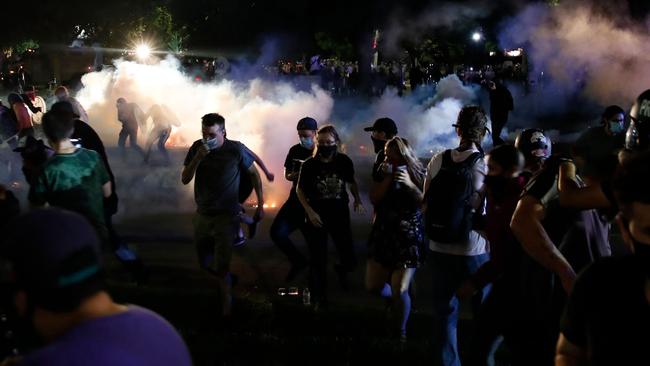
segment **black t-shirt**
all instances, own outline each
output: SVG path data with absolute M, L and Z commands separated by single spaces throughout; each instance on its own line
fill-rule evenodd
M 347 155 L 338 152 L 334 157 L 332 161 L 326 163 L 317 158 L 311 158 L 305 161 L 302 165 L 298 185 L 304 193 L 311 204 L 319 205 L 338 202 L 349 202 L 348 194 L 346 188 L 346 183 L 350 183 L 354 181 L 354 172 L 353 163 Z
M 377 153 L 375 161 L 373 165 L 372 178 L 374 182 L 382 182 L 385 177 L 384 173 L 382 172 L 380 168 L 385 159 L 385 154 L 384 150 L 382 150 L 378 153 Z
M 650 365 L 650 353 L 647 349 L 650 345 L 650 305 L 645 296 L 646 277 L 644 273 L 644 264 L 636 257 L 631 255 L 622 257 L 604 258 L 589 266 L 578 278 L 570 295 L 561 324 L 561 331 L 569 341 L 588 352 L 590 359 L 590 365 Z
M 242 144 L 235 141 L 225 140 L 221 147 L 210 151 L 201 161 L 196 169 L 194 191 L 198 214 L 211 215 L 223 213 L 237 213 L 241 209 L 238 201 L 240 185 L 240 174 L 246 174 L 253 162 L 250 155 L 246 153 L 245 148 Z M 184 166 L 188 165 L 197 153 L 199 147 L 203 144 L 203 140 L 197 140 L 192 145 L 185 159 Z
M 284 163 L 284 167 L 288 173 L 300 172 L 301 167 L 304 161 L 312 157 L 313 151 L 312 149 L 308 149 L 299 144 L 297 144 L 291 147 L 287 155 Z M 290 192 L 289 199 L 297 199 L 295 191 L 297 184 L 297 180 L 292 182 L 292 187 Z

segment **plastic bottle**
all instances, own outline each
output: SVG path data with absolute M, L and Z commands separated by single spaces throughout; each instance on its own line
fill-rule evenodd
M 311 297 L 309 288 L 305 288 L 303 291 L 303 304 L 306 305 L 311 305 Z

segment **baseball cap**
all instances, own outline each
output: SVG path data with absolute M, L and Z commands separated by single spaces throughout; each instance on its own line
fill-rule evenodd
M 73 107 L 71 103 L 67 101 L 61 101 L 54 103 L 51 108 L 50 111 L 55 114 L 67 114 L 71 115 L 75 118 L 79 118 L 79 115 L 75 112 Z
M 56 208 L 35 209 L 15 219 L 3 244 L 1 252 L 11 265 L 14 278 L 19 288 L 25 291 L 36 304 L 52 310 L 68 308 L 86 296 L 103 288 L 100 251 L 100 241 L 93 227 L 84 217 L 76 213 Z
M 384 132 L 390 135 L 397 135 L 398 131 L 397 127 L 395 123 L 392 119 L 385 117 L 377 119 L 374 123 L 373 126 L 364 128 L 364 131 L 377 131 Z
M 310 117 L 304 117 L 298 121 L 297 128 L 297 130 L 312 130 L 314 131 L 318 129 L 317 122 L 316 120 Z

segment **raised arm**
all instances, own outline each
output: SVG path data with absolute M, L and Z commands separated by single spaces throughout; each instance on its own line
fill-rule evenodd
M 568 293 L 572 287 L 576 277 L 575 273 L 571 266 L 566 259 L 555 246 L 549 237 L 541 223 L 545 213 L 545 210 L 541 202 L 533 196 L 526 195 L 519 202 L 515 210 L 510 226 L 515 236 L 527 253 L 536 261 L 546 268 L 559 276 L 566 292 Z

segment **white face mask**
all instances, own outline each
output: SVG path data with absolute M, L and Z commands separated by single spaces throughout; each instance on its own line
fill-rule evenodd
M 215 138 L 209 139 L 203 139 L 203 142 L 207 149 L 209 150 L 213 150 L 217 148 L 218 148 L 218 141 L 216 136 Z
M 313 138 L 309 137 L 299 137 L 300 143 L 301 146 L 307 149 L 313 149 L 314 145 L 314 141 Z

